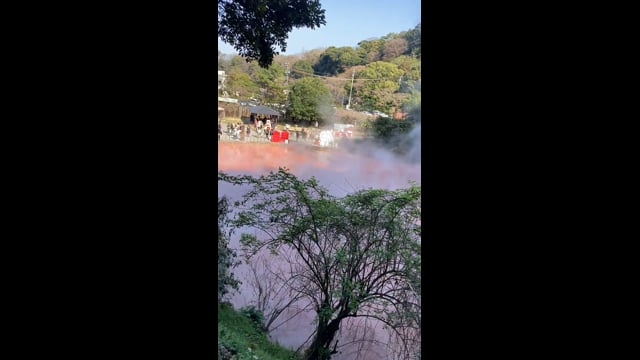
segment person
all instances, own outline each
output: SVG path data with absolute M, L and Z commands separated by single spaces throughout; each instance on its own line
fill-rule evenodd
M 222 131 L 222 126 L 220 122 L 218 124 L 218 141 L 222 140 L 221 139 Z
M 250 126 L 246 126 L 246 138 L 248 139 L 250 135 L 251 131 L 251 130 Z

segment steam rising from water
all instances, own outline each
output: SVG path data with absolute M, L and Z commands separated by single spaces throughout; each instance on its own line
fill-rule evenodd
M 342 149 L 318 149 L 294 143 L 282 144 L 219 143 L 218 170 L 233 174 L 247 174 L 258 175 L 265 174 L 270 170 L 276 170 L 280 167 L 288 167 L 296 176 L 306 179 L 313 176 L 335 196 L 343 196 L 358 190 L 368 188 L 380 188 L 395 189 L 409 186 L 409 182 L 420 184 L 420 123 L 404 140 L 412 142 L 410 150 L 404 157 L 400 157 L 382 148 L 370 145 L 365 145 L 349 151 Z M 308 312 L 300 315 L 272 333 L 272 337 L 284 345 L 295 349 L 303 343 L 313 331 L 313 312 Z M 231 301 L 236 308 L 249 305 L 253 299 L 253 294 L 248 284 L 249 268 L 243 264 L 233 271 L 243 283 L 239 292 L 232 297 Z M 366 332 L 370 338 L 383 342 L 387 340 L 387 333 L 379 329 L 379 325 L 359 323 L 346 323 L 342 326 L 345 338 L 353 334 Z M 241 197 L 246 188 L 218 182 L 219 195 L 225 195 L 233 201 Z M 385 359 L 390 358 L 382 345 L 367 344 L 366 359 Z M 344 349 L 342 354 L 334 355 L 334 359 L 343 360 L 354 359 L 353 347 Z M 230 246 L 239 251 L 239 233 L 232 237 Z M 349 332 L 352 327 L 360 327 L 356 330 Z

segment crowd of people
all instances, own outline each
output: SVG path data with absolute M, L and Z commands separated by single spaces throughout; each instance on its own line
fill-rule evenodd
M 221 122 L 218 122 L 218 141 L 226 140 L 245 141 L 255 140 L 256 141 L 271 141 L 272 136 L 275 129 L 270 119 L 260 118 L 256 118 L 253 124 L 233 123 L 227 123 L 225 128 Z M 305 128 L 296 127 L 292 129 L 289 125 L 285 125 L 284 130 L 290 133 L 288 140 L 305 141 L 313 138 Z

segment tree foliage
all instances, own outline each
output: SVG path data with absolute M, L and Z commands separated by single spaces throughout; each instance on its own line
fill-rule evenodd
M 335 75 L 344 72 L 347 67 L 363 64 L 364 62 L 362 56 L 352 47 L 346 46 L 341 48 L 331 47 L 327 48 L 321 55 L 318 60 L 314 65 L 315 72 L 325 75 Z
M 421 58 L 421 23 L 419 23 L 411 30 L 407 31 L 404 35 L 404 37 L 407 41 L 408 48 L 406 53 L 409 55 L 416 56 L 417 58 Z
M 296 79 L 311 75 L 314 71 L 312 62 L 308 60 L 302 59 L 295 62 L 292 67 L 292 77 Z
M 314 65 L 313 68 L 315 72 L 324 75 L 335 75 L 338 73 L 344 71 L 340 63 L 340 51 L 335 47 L 329 47 L 321 54 L 318 60 Z
M 273 61 L 274 56 L 278 53 L 275 46 L 286 52 L 288 35 L 293 28 L 307 27 L 313 29 L 326 24 L 325 10 L 321 8 L 320 0 L 218 0 L 218 36 L 224 41 L 232 46 L 241 55 L 248 60 L 257 60 L 260 67 L 268 67 Z
M 240 70 L 241 69 L 233 68 L 227 72 L 226 88 L 231 96 L 235 96 L 243 98 L 249 98 L 253 97 L 258 96 L 259 92 L 259 87 L 247 73 Z
M 408 312 L 419 308 L 420 297 L 415 285 L 419 283 L 421 264 L 421 187 L 414 185 L 398 190 L 367 189 L 342 197 L 334 197 L 313 178 L 306 180 L 299 179 L 284 169 L 263 176 L 230 176 L 219 172 L 219 179 L 238 185 L 247 185 L 251 188 L 235 206 L 238 211 L 232 222 L 236 227 L 248 226 L 258 231 L 255 235 L 243 234 L 241 242 L 246 255 L 251 256 L 266 249 L 277 255 L 285 251 L 297 255 L 287 260 L 292 264 L 287 285 L 307 299 L 315 311 L 315 334 L 305 355 L 306 360 L 329 359 L 338 346 L 336 336 L 344 319 L 359 317 L 375 319 L 386 325 L 390 331 L 400 334 L 399 329 L 415 325 L 415 316 L 408 316 Z
M 238 263 L 235 259 L 236 255 L 234 251 L 228 247 L 229 243 L 229 233 L 224 231 L 226 225 L 228 220 L 229 206 L 227 199 L 223 197 L 218 199 L 218 269 L 217 273 L 218 291 L 218 303 L 222 300 L 224 296 L 233 290 L 237 290 L 240 283 L 234 276 L 231 271 Z
M 354 86 L 354 93 L 360 100 L 362 107 L 368 110 L 376 110 L 384 112 L 389 112 L 391 108 L 396 106 L 393 94 L 400 88 L 400 77 L 405 73 L 395 64 L 382 61 L 378 61 L 366 65 L 361 71 L 357 72 L 356 78 L 368 79 Z M 349 88 L 350 84 L 345 84 L 345 89 Z
M 421 79 L 421 61 L 417 58 L 405 55 L 401 55 L 391 60 L 390 62 L 397 65 L 404 73 L 403 76 L 403 80 L 415 81 Z
M 382 52 L 384 45 L 385 40 L 379 39 L 374 39 L 370 40 L 365 40 L 358 43 L 358 52 L 360 56 L 364 63 L 369 63 L 381 60 Z
M 331 93 L 325 84 L 321 79 L 314 77 L 307 77 L 297 81 L 292 87 L 290 95 L 288 112 L 290 116 L 303 120 L 316 120 L 320 122 L 327 119 L 332 110 L 332 106 Z
M 284 103 L 286 96 L 284 91 L 285 71 L 283 67 L 275 61 L 269 67 L 257 69 L 255 77 L 257 82 L 261 89 L 261 97 L 265 103 Z
M 402 38 L 395 38 L 386 42 L 383 47 L 381 60 L 388 61 L 401 55 L 408 50 L 408 44 L 406 40 Z

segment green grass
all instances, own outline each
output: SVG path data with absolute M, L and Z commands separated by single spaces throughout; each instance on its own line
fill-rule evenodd
M 278 344 L 270 342 L 265 333 L 257 329 L 252 321 L 228 304 L 218 304 L 218 335 L 219 349 L 221 344 L 235 354 L 230 359 L 245 360 L 296 360 L 300 359 L 293 351 Z

